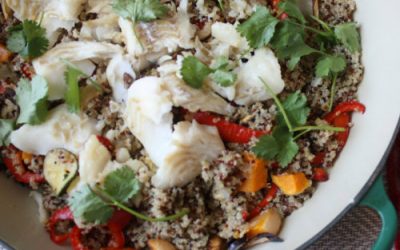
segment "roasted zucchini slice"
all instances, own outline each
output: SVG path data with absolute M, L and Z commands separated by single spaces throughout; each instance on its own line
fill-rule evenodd
M 75 176 L 77 172 L 78 168 L 78 162 L 74 154 L 64 149 L 54 149 L 49 152 L 46 156 L 44 162 L 44 176 L 46 180 L 50 185 L 54 191 L 56 195 L 61 194 L 68 184 Z

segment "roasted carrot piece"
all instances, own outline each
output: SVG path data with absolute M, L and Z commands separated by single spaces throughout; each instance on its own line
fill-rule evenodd
M 0 44 L 0 63 L 5 63 L 9 61 L 11 57 L 12 53 L 8 50 L 7 49 L 3 44 Z
M 278 211 L 275 207 L 272 207 L 259 215 L 253 219 L 249 222 L 249 231 L 247 232 L 247 236 L 248 238 L 252 238 L 259 234 L 266 233 L 270 233 L 276 235 L 278 234 L 281 228 L 282 222 L 282 218 Z
M 258 159 L 252 154 L 246 152 L 244 155 L 244 160 L 249 163 L 251 164 L 251 166 L 250 170 L 247 174 L 246 179 L 241 185 L 239 188 L 239 191 L 244 192 L 256 192 L 265 187 L 267 183 L 267 179 L 268 173 L 266 166 L 266 162 L 264 160 Z
M 286 174 L 272 176 L 272 182 L 277 185 L 284 194 L 289 195 L 297 195 L 302 193 L 311 185 L 311 181 L 307 179 L 304 173 L 298 172 L 300 173 Z

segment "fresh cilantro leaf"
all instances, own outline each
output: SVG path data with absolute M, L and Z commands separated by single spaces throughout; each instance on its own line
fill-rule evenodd
M 279 25 L 274 37 L 271 42 L 271 46 L 275 51 L 279 59 L 284 60 L 289 58 L 288 65 L 289 69 L 293 70 L 299 62 L 303 56 L 306 56 L 316 52 L 318 52 L 318 50 L 312 48 L 306 44 L 304 40 L 305 34 L 304 29 L 288 21 L 284 21 Z
M 220 69 L 227 69 L 227 68 L 229 65 L 229 61 L 227 57 L 223 56 L 219 56 L 211 66 L 211 68 L 215 70 Z
M 344 57 L 340 55 L 326 55 L 322 57 L 321 57 L 316 66 L 316 76 L 321 78 L 329 76 L 329 75 L 342 72 L 346 67 L 346 61 Z
M 275 48 L 286 47 L 294 40 L 300 39 L 304 41 L 304 38 L 306 34 L 303 28 L 300 26 L 288 21 L 289 20 L 285 20 L 281 22 L 278 24 L 275 34 L 272 40 L 271 41 L 271 45 Z
M 237 76 L 236 74 L 230 71 L 220 70 L 216 70 L 211 76 L 212 78 L 215 82 L 223 87 L 227 87 L 231 86 L 236 82 Z
M 304 24 L 306 23 L 306 19 L 305 19 L 303 14 L 300 9 L 295 0 L 285 0 L 287 1 L 283 1 L 279 2 L 278 6 L 279 10 L 285 13 L 290 17 L 294 18 L 298 20 L 303 24 Z
M 206 65 L 200 61 L 200 60 L 193 56 L 188 56 L 183 60 L 182 64 L 181 73 L 184 81 L 190 86 L 194 88 L 199 89 L 203 86 L 204 81 L 209 74 L 213 71 Z
M 229 61 L 227 57 L 221 56 L 216 59 L 211 68 L 213 69 L 214 73 L 211 74 L 211 77 L 215 82 L 223 87 L 227 87 L 232 86 L 235 82 L 237 78 L 236 74 L 230 70 L 229 65 Z
M 355 23 L 346 23 L 344 24 L 340 24 L 334 27 L 334 31 L 337 38 L 345 47 L 349 49 L 350 52 L 354 53 L 360 51 L 360 46 L 361 48 L 360 41 L 360 37 Z
M 63 58 L 59 59 L 68 67 L 72 69 L 78 73 L 76 74 L 80 74 L 83 78 L 88 78 L 88 81 L 94 86 L 97 91 L 102 92 L 103 90 L 100 84 L 96 81 L 91 78 L 92 77 L 86 74 L 86 73 L 81 70 L 71 62 Z
M 306 124 L 310 111 L 310 109 L 307 105 L 307 100 L 306 96 L 299 91 L 296 91 L 296 92 L 289 95 L 282 103 L 282 105 L 292 126 L 295 127 L 301 126 L 305 124 Z M 285 123 L 284 118 L 281 111 L 279 111 L 277 115 L 277 120 L 279 124 L 283 124 Z
M 12 32 L 11 32 L 7 40 L 7 48 L 11 51 L 17 53 L 25 54 L 27 53 L 26 49 L 26 40 L 24 34 L 22 30 L 16 30 Z M 21 26 L 22 29 L 22 25 L 18 25 Z
M 127 19 L 131 19 L 135 23 L 136 21 L 140 21 L 147 22 L 155 20 L 164 16 L 167 14 L 168 10 L 167 6 L 163 4 L 158 0 L 113 0 L 112 6 L 114 11 L 120 16 Z
M 14 129 L 15 125 L 15 123 L 13 120 L 5 119 L 0 119 L 0 146 L 7 146 L 9 143 L 9 136 Z
M 106 176 L 104 183 L 104 191 L 118 201 L 122 203 L 127 202 L 131 198 L 138 193 L 140 189 L 140 185 L 139 181 L 135 177 L 135 172 L 127 166 L 118 169 L 112 172 Z
M 286 48 L 286 52 L 280 52 L 282 56 L 290 58 L 287 65 L 290 70 L 293 70 L 300 61 L 303 56 L 307 56 L 318 51 L 305 44 L 303 40 L 295 40 L 291 45 Z
M 273 131 L 271 135 L 265 135 L 261 137 L 255 146 L 251 149 L 254 154 L 258 157 L 262 158 L 266 160 L 277 160 L 282 167 L 286 167 L 293 159 L 298 152 L 299 148 L 294 140 L 293 135 L 286 126 L 277 126 Z
M 42 122 L 46 119 L 48 111 L 47 94 L 48 96 L 48 85 L 46 81 L 43 77 L 39 76 L 35 76 L 30 83 L 28 79 L 22 79 L 18 82 L 18 86 L 16 90 L 16 100 L 18 105 L 20 109 L 20 113 L 16 123 L 20 124 L 23 123 L 27 123 L 33 125 L 38 124 Z
M 79 113 L 80 109 L 80 98 L 79 79 L 84 76 L 81 72 L 72 67 L 68 66 L 65 72 L 65 80 L 67 84 L 67 91 L 65 95 L 65 101 L 67 105 L 69 111 L 75 113 Z
M 258 6 L 256 10 L 248 20 L 238 26 L 237 30 L 242 36 L 246 38 L 249 44 L 253 48 L 259 48 L 264 46 L 268 44 L 274 35 L 276 26 L 279 22 L 279 20 L 273 16 L 267 8 Z
M 40 56 L 45 53 L 49 45 L 49 41 L 46 37 L 46 30 L 40 26 L 37 22 L 29 20 L 25 20 L 22 24 L 17 25 L 13 27 L 9 30 L 9 35 L 7 41 L 7 48 L 11 51 L 19 54 L 25 59 L 33 59 Z
M 105 224 L 111 217 L 113 213 L 113 208 L 103 201 L 98 195 L 94 193 L 87 184 L 78 190 L 74 191 L 68 200 L 69 206 L 75 218 L 84 223 Z

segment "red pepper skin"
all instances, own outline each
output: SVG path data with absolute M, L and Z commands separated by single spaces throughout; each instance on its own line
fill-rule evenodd
M 73 221 L 73 215 L 69 207 L 65 207 L 55 211 L 51 216 L 48 222 L 48 230 L 50 234 L 50 237 L 53 242 L 57 244 L 61 244 L 65 242 L 70 236 L 70 233 L 61 234 L 57 234 L 55 227 L 56 227 L 57 222 L 62 221 L 69 220 Z
M 8 149 L 10 153 L 14 155 L 13 159 L 12 159 L 5 157 L 4 156 L 3 161 L 5 165 L 9 171 L 17 181 L 23 183 L 27 184 L 34 183 L 41 183 L 45 180 L 43 175 L 36 173 L 34 173 L 26 169 L 21 156 L 21 152 L 12 146 L 9 146 Z
M 124 247 L 125 243 L 125 238 L 122 230 L 120 226 L 120 225 L 109 223 L 107 226 L 111 235 L 111 237 L 109 242 L 107 248 L 118 249 L 120 249 Z M 74 250 L 88 250 L 88 247 L 84 246 L 84 245 L 81 240 L 82 232 L 82 230 L 78 227 L 76 226 L 71 230 L 70 235 L 71 242 L 72 248 Z
M 132 219 L 133 217 L 132 215 L 122 210 L 116 210 L 111 218 L 108 223 L 108 224 L 112 224 L 116 225 L 122 229 L 126 227 Z
M 81 229 L 77 226 L 76 226 L 71 230 L 70 234 L 70 238 L 72 247 L 73 250 L 90 250 L 86 247 L 85 247 L 81 241 L 81 234 L 82 236 Z
M 343 113 L 347 113 L 356 111 L 358 112 L 365 113 L 366 109 L 366 107 L 362 104 L 360 102 L 356 101 L 353 100 L 353 101 L 342 102 L 335 107 L 333 111 L 326 115 L 324 119 L 329 123 L 333 123 L 335 119 Z
M 350 132 L 349 124 L 351 120 L 350 114 L 348 113 L 342 113 L 334 119 L 333 124 L 333 125 L 337 127 L 341 127 L 345 128 L 345 131 L 343 132 L 339 132 L 336 134 L 336 138 L 340 147 L 344 147 L 347 142 L 348 137 Z
M 262 209 L 266 207 L 270 202 L 270 201 L 274 199 L 277 193 L 278 189 L 278 187 L 274 184 L 273 183 L 271 187 L 268 191 L 266 195 L 262 201 L 253 209 L 247 217 L 246 220 L 250 220 L 257 216 L 261 213 Z
M 109 231 L 111 234 L 111 238 L 108 244 L 108 247 L 116 248 L 120 248 L 124 247 L 125 243 L 125 237 L 123 233 L 122 229 L 119 224 L 109 223 L 108 226 Z
M 247 211 L 243 211 L 242 213 L 242 217 L 244 221 L 247 221 L 249 216 L 249 213 Z
M 329 180 L 329 176 L 325 169 L 323 168 L 314 168 L 313 171 L 313 175 L 312 179 L 319 182 L 324 182 L 328 180 Z
M 230 122 L 226 120 L 222 117 L 206 112 L 196 112 L 193 117 L 197 122 L 203 125 L 215 126 L 218 130 L 221 137 L 223 141 L 228 142 L 236 143 L 240 143 L 244 144 L 249 142 L 252 137 L 259 137 L 268 133 L 268 131 L 254 130 L 235 123 Z
M 113 145 L 110 140 L 109 141 L 106 137 L 99 135 L 96 136 L 99 142 L 105 146 L 111 153 L 113 150 Z
M 325 157 L 325 152 L 318 152 L 313 159 L 311 163 L 312 166 L 320 166 L 324 163 Z
M 127 226 L 130 221 L 133 217 L 133 216 L 126 212 L 122 210 L 116 210 L 107 225 L 107 227 L 111 236 L 110 240 L 107 247 L 101 249 L 118 250 L 124 250 L 125 241 L 125 237 L 123 232 L 123 228 Z M 72 230 L 70 234 L 71 242 L 73 250 L 88 250 L 87 246 L 84 246 L 81 240 L 82 232 L 76 225 Z

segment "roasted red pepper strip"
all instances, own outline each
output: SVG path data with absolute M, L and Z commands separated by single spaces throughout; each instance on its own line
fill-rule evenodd
M 324 182 L 328 180 L 329 178 L 329 176 L 327 172 L 324 168 L 320 168 L 318 167 L 313 169 L 313 174 L 312 179 L 319 182 Z
M 312 166 L 321 166 L 323 164 L 325 157 L 325 152 L 318 152 L 313 159 L 311 163 Z
M 356 101 L 353 100 L 353 101 L 342 102 L 335 107 L 333 111 L 326 115 L 324 119 L 329 123 L 332 124 L 336 118 L 342 114 L 343 113 L 347 113 L 356 111 L 359 112 L 364 113 L 366 109 L 366 107 L 362 104 L 360 102 Z
M 107 247 L 119 249 L 119 248 L 123 248 L 125 244 L 125 238 L 122 230 L 119 225 L 115 224 L 108 224 L 107 226 L 111 235 L 111 237 Z M 82 231 L 79 227 L 75 226 L 71 231 L 70 236 L 72 247 L 73 250 L 88 250 L 88 247 L 84 246 L 81 239 L 82 235 Z
M 196 112 L 193 118 L 199 123 L 204 125 L 215 126 L 218 130 L 221 137 L 223 141 L 227 142 L 240 143 L 248 143 L 252 137 L 259 137 L 263 135 L 268 133 L 267 131 L 255 130 L 230 122 L 226 120 L 222 117 L 206 112 Z
M 122 229 L 126 227 L 129 223 L 133 217 L 132 215 L 122 210 L 116 210 L 113 215 L 111 219 L 109 220 L 108 224 L 114 224 L 118 226 Z
M 124 234 L 120 225 L 112 223 L 109 223 L 108 226 L 109 231 L 111 235 L 111 238 L 108 244 L 108 247 L 119 248 L 120 248 L 124 247 L 125 243 L 125 239 Z
M 112 151 L 113 149 L 113 145 L 110 140 L 109 141 L 106 137 L 99 135 L 96 136 L 100 143 L 104 145 L 109 151 Z
M 336 134 L 336 138 L 340 147 L 344 147 L 347 141 L 350 131 L 349 124 L 351 120 L 350 114 L 348 113 L 342 113 L 334 119 L 333 124 L 336 127 L 341 127 L 345 128 L 345 131 L 343 132 L 339 132 Z
M 44 176 L 41 174 L 35 173 L 28 170 L 26 168 L 24 164 L 21 155 L 23 153 L 12 146 L 7 147 L 8 153 L 12 154 L 12 158 L 4 157 L 3 156 L 3 161 L 5 165 L 9 171 L 14 177 L 16 181 L 27 184 L 32 183 L 40 183 L 44 182 Z
M 69 207 L 65 207 L 55 211 L 51 216 L 48 222 L 48 230 L 50 234 L 50 237 L 53 242 L 57 244 L 61 244 L 65 242 L 70 236 L 70 232 L 63 234 L 58 234 L 56 231 L 56 224 L 61 221 L 69 221 L 67 220 L 73 221 L 73 215 Z
M 130 221 L 133 217 L 125 211 L 120 210 L 116 210 L 114 213 L 112 218 L 108 221 L 107 227 L 111 236 L 108 246 L 103 249 L 124 249 L 125 241 L 125 237 L 123 232 L 123 228 L 127 226 Z M 82 231 L 76 225 L 72 230 L 70 234 L 71 242 L 73 250 L 87 250 L 88 248 L 84 246 L 81 240 L 82 235 Z
M 266 195 L 263 200 L 259 203 L 257 205 L 250 213 L 246 218 L 245 220 L 250 220 L 254 218 L 260 214 L 263 208 L 265 208 L 270 202 L 270 201 L 274 199 L 277 193 L 278 189 L 278 187 L 274 184 L 273 183 L 271 187 L 268 191 Z
M 82 233 L 80 228 L 77 226 L 76 226 L 71 230 L 70 234 L 70 238 L 72 247 L 73 250 L 88 250 L 88 248 L 84 246 L 82 242 L 81 241 L 81 237 Z

